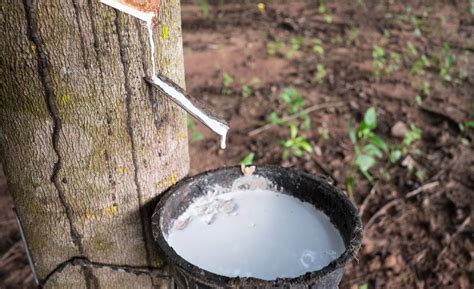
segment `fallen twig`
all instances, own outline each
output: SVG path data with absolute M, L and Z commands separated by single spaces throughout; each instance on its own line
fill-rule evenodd
M 442 258 L 449 248 L 455 239 L 471 222 L 471 218 L 472 217 L 468 216 L 459 227 L 454 234 L 452 234 L 446 245 L 438 256 L 437 259 L 438 261 Z
M 373 215 L 371 217 L 368 221 L 365 226 L 366 229 L 370 227 L 378 217 L 385 214 L 389 209 L 402 202 L 403 199 L 399 199 L 399 198 L 391 201 L 386 204 L 381 208 Z
M 333 184 L 337 186 L 338 183 L 337 180 L 331 172 L 322 164 L 319 161 L 315 155 L 314 156 L 313 154 L 312 159 L 318 167 L 327 177 L 331 178 Z
M 291 121 L 296 119 L 302 114 L 308 114 L 315 111 L 327 108 L 333 107 L 337 107 L 342 106 L 346 104 L 346 102 L 341 101 L 339 102 L 332 102 L 321 104 L 317 104 L 309 107 L 300 112 L 300 113 L 282 118 L 282 121 L 287 122 L 287 121 Z M 249 136 L 252 137 L 274 126 L 275 126 L 275 124 L 269 123 L 258 128 L 253 130 L 248 133 Z
M 425 184 L 414 190 L 410 192 L 405 195 L 405 198 L 411 198 L 424 191 L 427 190 L 437 187 L 439 184 L 438 180 L 433 182 Z
M 364 200 L 360 207 L 359 211 L 359 215 L 362 217 L 364 216 L 365 212 L 370 201 L 373 197 L 377 191 L 377 184 L 376 182 L 370 191 L 368 195 Z

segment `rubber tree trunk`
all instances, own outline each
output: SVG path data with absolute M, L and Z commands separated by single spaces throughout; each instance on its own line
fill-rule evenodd
M 185 113 L 162 95 L 154 93 L 141 78 L 151 73 L 150 48 L 145 23 L 93 0 L 1 0 L 0 5 L 0 156 L 38 275 L 45 288 L 151 288 L 167 282 L 159 276 L 162 261 L 155 251 L 150 232 L 149 221 L 151 210 L 159 194 L 187 174 L 189 167 Z M 179 0 L 161 0 L 157 24 L 153 29 L 158 71 L 184 87 L 184 73 Z

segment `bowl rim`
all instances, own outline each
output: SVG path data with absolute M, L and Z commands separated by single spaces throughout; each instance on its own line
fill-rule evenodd
M 273 165 L 256 166 L 257 171 L 285 171 L 299 175 L 310 180 L 324 185 L 331 190 L 349 211 L 349 213 L 355 225 L 350 235 L 349 243 L 342 254 L 327 265 L 319 270 L 308 272 L 296 277 L 287 278 L 287 277 L 268 280 L 252 277 L 231 277 L 218 274 L 208 271 L 189 262 L 178 254 L 167 242 L 160 226 L 163 208 L 166 203 L 171 196 L 182 187 L 199 179 L 218 172 L 240 170 L 241 166 L 233 166 L 223 167 L 206 171 L 195 175 L 186 177 L 181 180 L 171 187 L 163 194 L 155 208 L 152 218 L 152 230 L 154 239 L 165 256 L 166 262 L 172 266 L 176 266 L 192 275 L 197 275 L 199 279 L 203 279 L 222 284 L 240 284 L 247 283 L 252 285 L 265 286 L 276 286 L 298 284 L 302 284 L 312 280 L 317 280 L 335 271 L 344 267 L 357 253 L 361 245 L 362 237 L 362 224 L 357 209 L 344 192 L 323 178 L 309 174 L 301 170 Z

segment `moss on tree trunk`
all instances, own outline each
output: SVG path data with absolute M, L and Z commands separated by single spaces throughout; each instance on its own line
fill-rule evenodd
M 0 115 L 0 157 L 19 216 L 22 222 L 38 275 L 47 288 L 149 288 L 166 283 L 166 279 L 153 276 L 162 262 L 155 249 L 151 236 L 149 218 L 156 196 L 187 174 L 189 167 L 185 113 L 162 95 L 153 92 L 141 78 L 151 72 L 150 49 L 146 27 L 140 20 L 116 11 L 96 0 L 3 0 L 0 4 Z M 158 17 L 159 24 L 154 27 L 157 70 L 184 87 L 184 75 L 181 30 L 180 5 L 178 0 L 161 1 Z

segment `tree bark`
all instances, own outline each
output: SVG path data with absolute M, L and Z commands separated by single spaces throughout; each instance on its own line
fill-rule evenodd
M 141 77 L 151 74 L 150 47 L 145 23 L 93 0 L 0 0 L 0 7 L 0 128 L 0 156 L 38 275 L 45 288 L 151 288 L 166 284 L 166 277 L 160 278 L 162 260 L 157 253 L 151 237 L 149 219 L 158 195 L 188 173 L 189 162 L 185 113 L 165 97 L 154 92 Z M 179 0 L 161 0 L 157 24 L 154 28 L 155 55 L 158 71 L 184 87 L 184 73 Z

